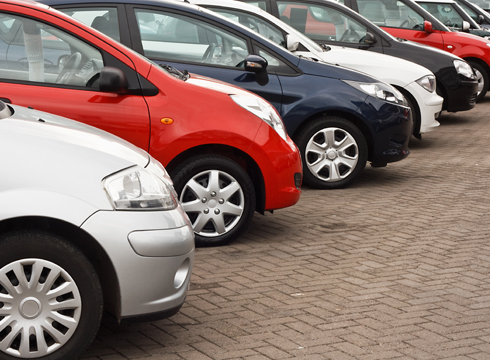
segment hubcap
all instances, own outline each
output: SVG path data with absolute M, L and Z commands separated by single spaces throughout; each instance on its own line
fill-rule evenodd
M 11 263 L 0 269 L 0 351 L 15 357 L 24 358 L 35 358 L 47 355 L 62 347 L 71 338 L 78 326 L 82 309 L 81 297 L 77 286 L 69 274 L 62 268 L 56 264 L 42 259 L 23 259 Z
M 222 235 L 232 230 L 240 220 L 244 210 L 245 204 L 244 194 L 240 185 L 233 177 L 225 172 L 218 170 L 207 170 L 196 175 L 185 185 L 180 198 L 184 208 L 190 219 L 195 233 L 204 237 L 213 237 Z
M 475 68 L 473 68 L 473 70 L 475 73 L 478 83 L 477 92 L 477 96 L 482 92 L 484 85 L 484 79 L 482 73 Z
M 352 135 L 343 129 L 333 127 L 322 129 L 313 135 L 308 142 L 305 149 L 305 158 L 309 171 L 319 179 L 323 181 L 332 182 L 339 181 L 349 176 L 354 170 L 358 162 L 359 154 L 358 146 L 356 141 Z
M 42 305 L 40 301 L 36 298 L 32 297 L 28 297 L 21 301 L 19 308 L 19 311 L 22 316 L 27 319 L 31 319 L 35 318 L 40 314 L 42 309 Z

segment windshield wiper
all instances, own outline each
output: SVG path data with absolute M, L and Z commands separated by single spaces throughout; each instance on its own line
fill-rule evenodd
M 188 80 L 190 77 L 190 75 L 187 70 L 182 71 L 182 72 L 171 66 L 166 64 L 159 64 L 160 66 L 168 72 L 175 77 L 180 79 L 184 81 Z

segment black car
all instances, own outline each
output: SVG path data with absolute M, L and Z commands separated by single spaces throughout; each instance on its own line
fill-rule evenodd
M 444 51 L 394 37 L 351 9 L 337 2 L 320 0 L 241 0 L 258 6 L 275 16 L 288 23 L 320 44 L 329 44 L 350 47 L 382 53 L 414 62 L 427 68 L 435 74 L 437 81 L 437 93 L 444 98 L 443 110 L 451 112 L 470 110 L 475 106 L 478 83 L 474 75 L 465 76 L 460 58 Z M 308 27 L 313 28 L 321 16 L 328 16 L 332 21 L 332 27 L 348 22 L 355 30 L 338 37 L 326 34 L 320 34 L 307 31 L 307 18 L 308 20 Z M 289 8 L 288 17 L 284 14 L 285 8 Z M 363 35 L 360 39 L 354 33 Z

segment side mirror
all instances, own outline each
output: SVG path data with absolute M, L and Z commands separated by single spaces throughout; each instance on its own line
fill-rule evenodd
M 101 70 L 99 80 L 99 87 L 100 91 L 104 92 L 122 94 L 128 92 L 128 82 L 126 76 L 123 71 L 117 68 L 106 66 Z
M 286 37 L 286 46 L 289 51 L 293 52 L 297 50 L 299 46 L 300 42 L 300 39 L 296 36 L 293 34 L 288 34 Z
M 377 40 L 373 34 L 369 32 L 367 32 L 364 38 L 364 43 L 370 45 L 371 45 L 375 44 Z
M 483 15 L 479 14 L 477 18 L 477 22 L 479 25 L 483 24 L 485 19 Z
M 425 20 L 424 23 L 424 31 L 427 32 L 433 32 L 433 30 L 432 23 L 429 21 Z
M 251 72 L 255 72 L 256 80 L 259 85 L 263 86 L 267 84 L 269 80 L 267 70 L 268 63 L 266 59 L 260 56 L 256 55 L 248 55 L 245 59 L 244 64 L 245 70 Z
M 467 21 L 463 21 L 462 26 L 462 30 L 464 31 L 468 31 L 470 29 L 470 25 Z

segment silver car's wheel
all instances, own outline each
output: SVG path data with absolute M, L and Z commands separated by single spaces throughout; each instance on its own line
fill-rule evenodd
M 98 329 L 101 319 L 103 307 L 102 291 L 99 279 L 91 263 L 81 251 L 70 242 L 54 234 L 39 230 L 27 230 L 0 234 L 0 245 L 1 252 L 0 261 L 0 360 L 31 359 L 56 360 L 75 359 L 90 344 Z
M 251 221 L 255 207 L 255 189 L 247 173 L 238 164 L 231 160 L 220 156 L 203 156 L 192 159 L 176 171 L 173 175 L 176 190 L 180 195 L 180 200 L 192 224 L 196 238 L 196 245 L 205 246 L 224 245 L 235 239 L 244 231 Z
M 320 116 L 308 123 L 296 134 L 295 139 L 302 156 L 304 173 L 304 181 L 309 185 L 318 188 L 330 189 L 341 188 L 353 181 L 364 168 L 367 160 L 367 146 L 364 136 L 352 122 L 336 116 Z
M 54 352 L 65 344 L 73 335 L 79 324 L 82 304 L 80 293 L 76 284 L 70 275 L 62 268 L 56 264 L 42 259 L 29 258 L 12 262 L 0 269 L 0 350 L 15 357 L 26 358 L 35 358 L 44 356 Z

